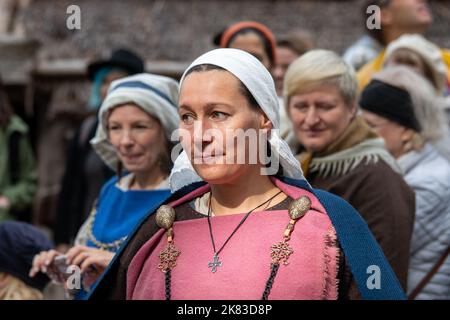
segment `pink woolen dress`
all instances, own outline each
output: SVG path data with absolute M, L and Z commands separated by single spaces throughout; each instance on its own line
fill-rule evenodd
M 174 300 L 225 300 L 229 299 L 244 300 L 260 300 L 270 273 L 271 258 L 270 253 L 271 246 L 282 240 L 284 231 L 290 219 L 287 209 L 267 211 L 253 212 L 221 251 L 219 255 L 222 264 L 214 274 L 209 265 L 214 255 L 207 218 L 180 221 L 174 223 L 174 243 L 181 253 L 178 257 L 176 267 L 172 270 L 171 293 Z M 289 196 L 294 199 L 306 194 L 312 201 L 311 208 L 296 224 L 289 243 L 294 251 L 290 257 L 288 266 L 281 264 L 268 299 L 337 299 L 337 275 L 340 250 L 336 244 L 336 233 L 324 209 L 315 196 L 306 190 L 285 184 L 274 179 L 274 183 Z M 161 229 L 140 249 L 131 262 L 127 275 L 127 299 L 138 299 L 161 300 L 165 298 L 165 289 L 164 274 L 158 267 L 160 259 L 159 254 L 167 244 L 165 230 Z M 216 248 L 220 248 L 239 223 L 246 213 L 230 215 L 210 217 Z M 209 191 L 209 186 L 205 185 L 171 204 L 174 208 Z

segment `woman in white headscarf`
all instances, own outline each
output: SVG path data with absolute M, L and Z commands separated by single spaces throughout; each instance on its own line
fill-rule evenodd
M 34 276 L 40 271 L 60 280 L 65 278 L 63 274 L 59 278 L 57 267 L 64 272 L 65 265 L 78 265 L 84 277 L 85 289 L 96 280 L 112 259 L 115 253 L 141 219 L 160 205 L 170 194 L 168 177 L 172 166 L 170 156 L 172 145 L 170 141 L 171 134 L 177 127 L 179 119 L 177 111 L 178 93 L 178 83 L 170 78 L 148 74 L 138 74 L 113 82 L 100 109 L 99 122 L 96 135 L 91 142 L 95 150 L 105 163 L 116 170 L 118 174 L 103 186 L 97 202 L 94 206 L 90 215 L 78 233 L 73 247 L 65 254 L 52 250 L 43 252 L 35 256 L 30 276 Z
M 136 299 L 335 299 L 349 297 L 352 280 L 344 261 L 349 259 L 361 295 L 366 298 L 374 298 L 372 290 L 365 290 L 368 265 L 381 265 L 383 275 L 381 295 L 385 298 L 403 298 L 399 284 L 366 226 L 352 208 L 342 200 L 325 193 L 312 190 L 304 179 L 299 164 L 284 141 L 276 134 L 279 127 L 278 104 L 273 81 L 268 71 L 255 57 L 243 51 L 234 49 L 217 49 L 204 54 L 192 63 L 181 79 L 179 107 L 181 144 L 184 150 L 176 160 L 170 178 L 171 189 L 175 192 L 169 200 L 144 222 L 121 252 L 93 294 L 91 298 Z M 342 230 L 350 226 L 353 230 L 350 238 L 350 230 Z M 368 252 L 355 248 L 364 246 Z

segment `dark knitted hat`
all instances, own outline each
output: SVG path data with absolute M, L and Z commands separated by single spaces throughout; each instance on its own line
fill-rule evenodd
M 53 245 L 47 237 L 40 230 L 29 224 L 21 222 L 9 221 L 0 224 L 0 272 L 4 272 L 13 275 L 28 285 L 37 289 L 42 290 L 49 281 L 49 277 L 39 272 L 34 278 L 30 278 L 28 275 L 32 265 L 33 257 L 42 251 L 46 251 L 52 249 Z
M 91 80 L 93 80 L 97 71 L 104 67 L 108 66 L 113 67 L 117 67 L 125 70 L 131 75 L 141 73 L 143 73 L 145 68 L 143 60 L 138 56 L 134 53 L 128 50 L 124 49 L 119 49 L 114 51 L 109 59 L 96 61 L 88 65 L 88 75 Z
M 364 88 L 359 101 L 361 108 L 367 110 L 401 125 L 405 127 L 413 129 L 417 132 L 421 132 L 421 127 L 415 115 L 410 94 L 405 90 L 378 80 L 373 80 Z

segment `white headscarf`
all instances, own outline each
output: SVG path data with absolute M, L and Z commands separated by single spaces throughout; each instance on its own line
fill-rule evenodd
M 272 77 L 268 71 L 260 61 L 252 55 L 242 50 L 227 48 L 223 48 L 210 51 L 197 58 L 186 70 L 180 82 L 180 88 L 184 80 L 187 71 L 196 66 L 204 64 L 211 64 L 222 68 L 228 71 L 238 78 L 246 87 L 255 99 L 262 110 L 272 123 L 274 130 L 271 130 L 268 141 L 271 146 L 272 161 L 279 158 L 279 163 L 282 167 L 284 176 L 296 179 L 304 179 L 299 162 L 294 156 L 286 142 L 279 137 L 278 130 L 280 125 L 279 108 L 279 104 Z M 170 178 L 170 184 L 173 192 L 189 184 L 202 180 L 195 172 L 189 159 L 184 150 L 175 161 Z
M 100 108 L 99 113 L 99 124 L 94 138 L 90 141 L 94 149 L 99 155 L 105 163 L 114 169 L 117 167 L 117 152 L 108 139 L 107 130 L 107 118 L 111 109 L 119 105 L 127 103 L 133 103 L 152 116 L 160 121 L 167 138 L 170 142 L 172 132 L 177 129 L 179 123 L 178 106 L 178 83 L 174 80 L 167 77 L 156 75 L 143 73 L 123 78 L 112 82 L 107 95 Z
M 395 51 L 399 49 L 407 49 L 412 51 L 419 55 L 425 62 L 432 74 L 434 85 L 439 95 L 444 94 L 448 70 L 443 58 L 440 48 L 431 42 L 425 39 L 422 35 L 416 34 L 404 34 L 389 44 L 386 48 L 384 59 L 384 63 L 388 60 Z

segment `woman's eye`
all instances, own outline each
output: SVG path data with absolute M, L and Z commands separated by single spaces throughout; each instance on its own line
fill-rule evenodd
M 334 108 L 334 105 L 326 103 L 319 103 L 321 104 L 317 104 L 317 108 L 321 109 L 322 110 L 330 110 Z
M 116 131 L 120 129 L 120 127 L 118 126 L 110 126 L 109 129 L 111 131 Z
M 151 127 L 148 125 L 136 125 L 135 128 L 138 129 L 147 129 Z
M 220 120 L 227 119 L 225 118 L 229 115 L 227 114 L 219 111 L 215 111 L 211 113 L 212 117 L 212 118 Z
M 306 111 L 308 109 L 308 105 L 306 104 L 296 104 L 295 103 L 294 108 L 300 111 Z
M 180 117 L 182 121 L 186 124 L 191 124 L 193 122 L 193 118 L 192 115 L 188 114 L 182 114 L 184 115 L 180 115 L 182 116 Z

